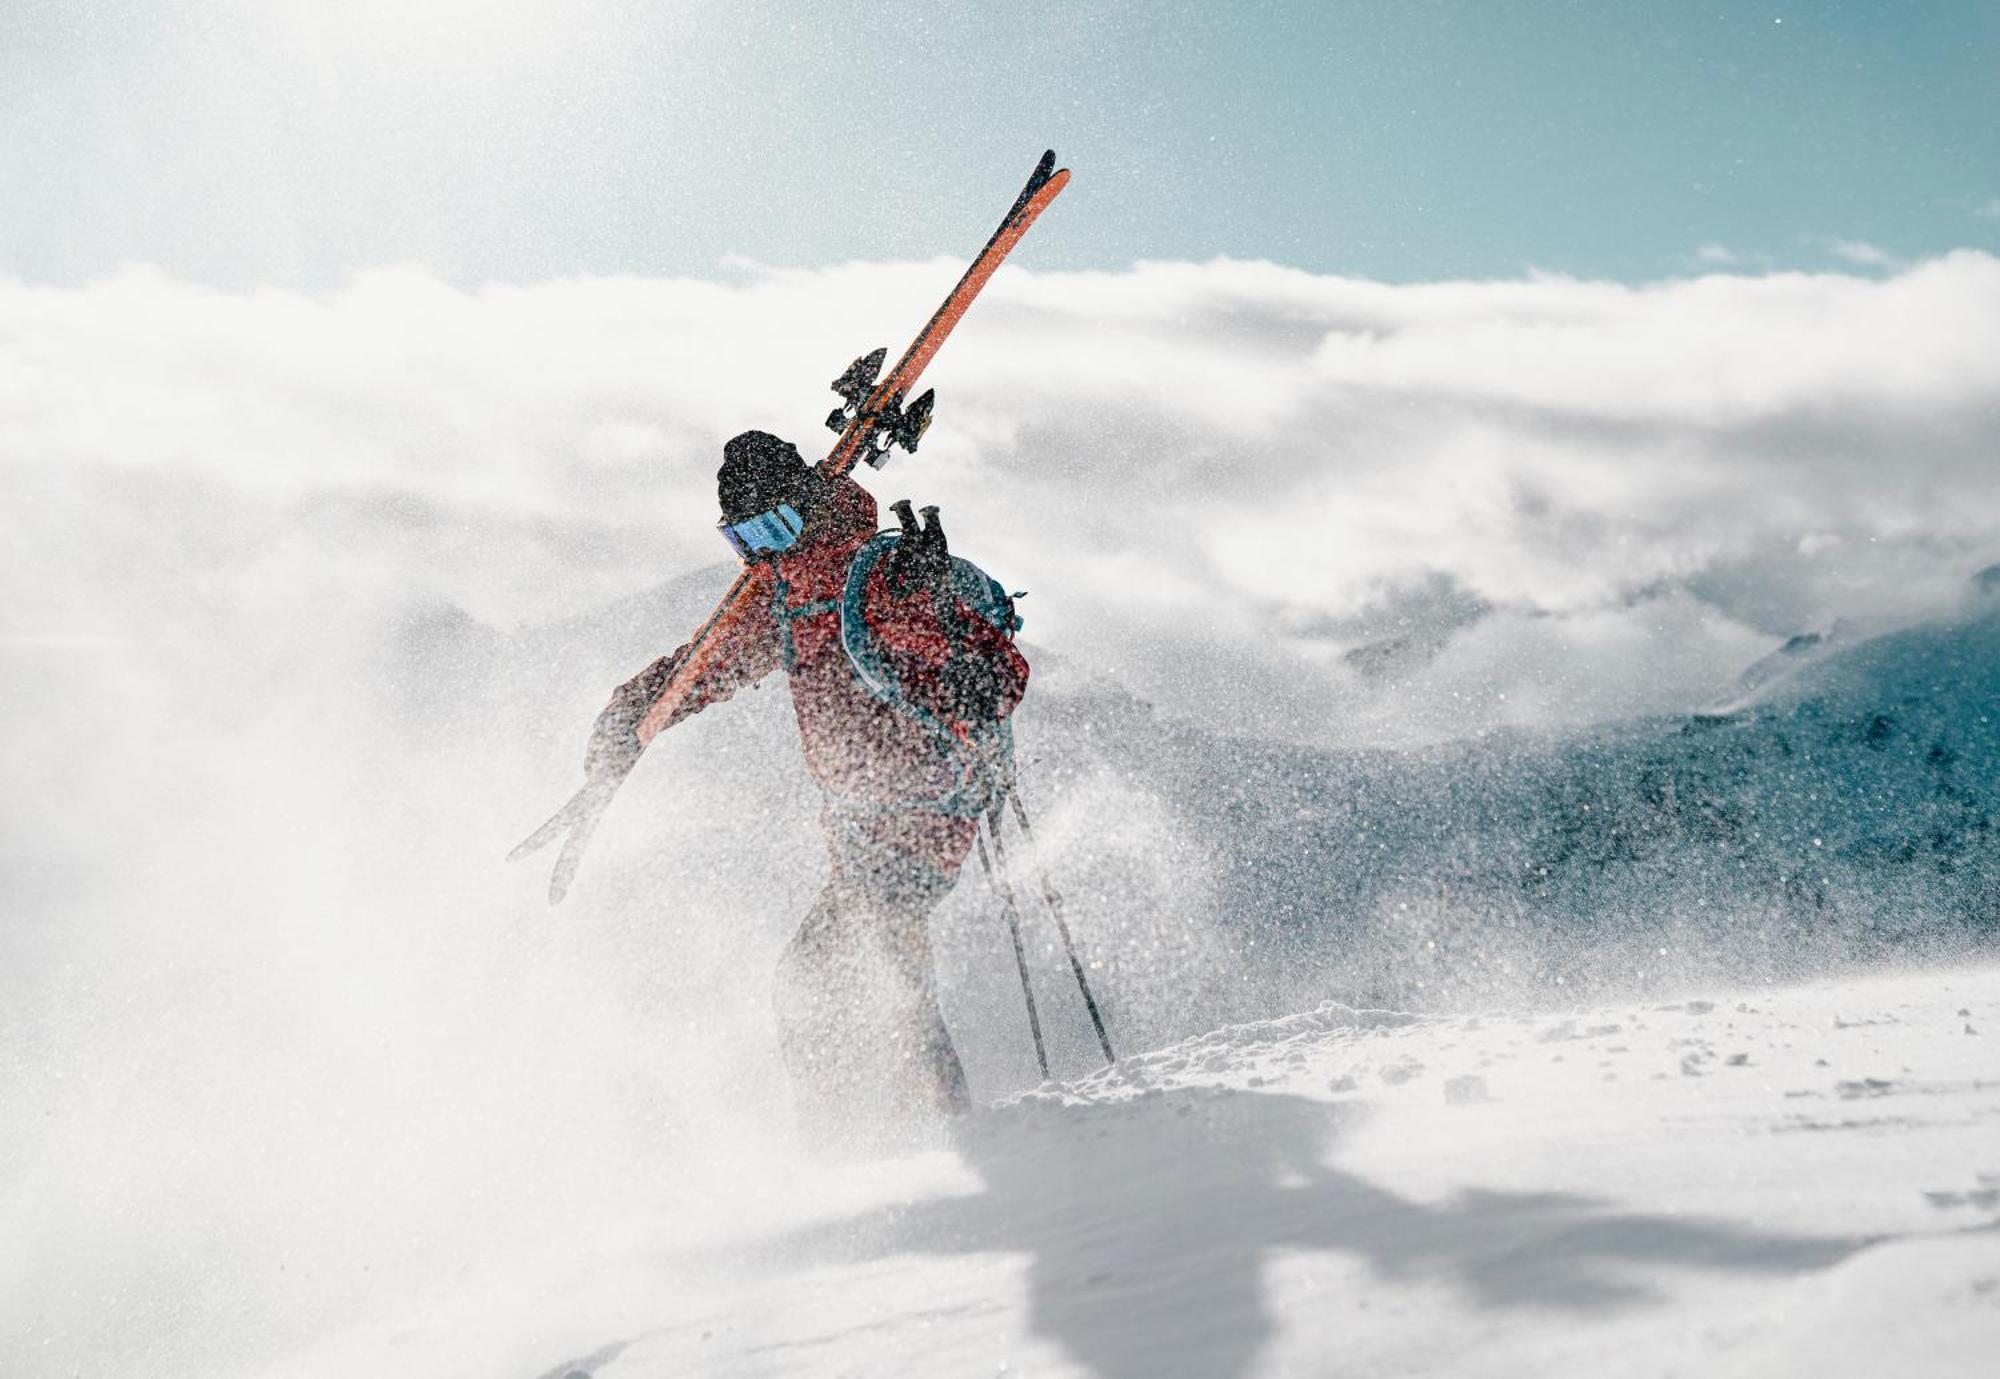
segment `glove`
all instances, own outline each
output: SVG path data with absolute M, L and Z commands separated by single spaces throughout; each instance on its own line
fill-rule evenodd
M 584 769 L 588 778 L 626 774 L 644 749 L 637 736 L 637 728 L 679 664 L 683 653 L 678 651 L 658 659 L 617 689 L 594 723 L 586 749 Z
M 939 593 L 949 593 L 951 588 L 951 566 L 947 541 L 935 505 L 922 508 L 924 523 L 921 529 L 906 498 L 891 505 L 902 528 L 900 538 L 886 560 L 886 575 L 891 591 L 900 598 L 926 589 Z

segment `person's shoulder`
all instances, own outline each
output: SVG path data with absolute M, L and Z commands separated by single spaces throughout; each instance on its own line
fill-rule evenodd
M 878 522 L 879 508 L 872 494 L 850 476 L 844 475 L 828 480 L 828 503 L 844 526 L 858 527 L 872 534 Z

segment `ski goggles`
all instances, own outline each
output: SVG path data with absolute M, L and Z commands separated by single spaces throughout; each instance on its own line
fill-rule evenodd
M 740 559 L 749 560 L 763 554 L 783 552 L 796 544 L 805 524 L 798 513 L 790 504 L 782 504 L 776 509 L 739 522 L 731 522 L 725 518 L 718 522 L 718 528 Z

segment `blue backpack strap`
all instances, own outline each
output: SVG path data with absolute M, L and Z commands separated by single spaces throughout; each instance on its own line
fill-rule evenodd
M 783 665 L 788 673 L 797 669 L 797 651 L 793 624 L 802 619 L 836 612 L 840 606 L 839 601 L 827 600 L 795 604 L 791 602 L 791 585 L 780 573 L 774 578 L 772 594 L 772 611 L 780 633 Z
M 873 633 L 866 623 L 864 609 L 867 583 L 876 566 L 898 541 L 897 533 L 883 531 L 862 545 L 851 559 L 839 605 L 841 645 L 856 676 L 865 690 L 876 700 L 923 720 L 935 730 L 949 734 L 946 728 L 908 699 L 880 651 Z

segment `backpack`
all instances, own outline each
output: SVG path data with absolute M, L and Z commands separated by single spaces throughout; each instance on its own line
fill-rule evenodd
M 898 532 L 881 532 L 862 545 L 851 559 L 839 605 L 841 646 L 857 679 L 870 696 L 930 729 L 942 752 L 956 760 L 963 785 L 959 793 L 984 794 L 984 784 L 993 768 L 1011 760 L 1012 728 L 1003 718 L 976 734 L 985 741 L 972 740 L 911 699 L 894 674 L 877 635 L 865 617 L 866 589 L 873 571 L 901 537 Z M 952 586 L 959 601 L 1010 639 L 1023 626 L 1013 598 L 997 580 L 969 560 L 950 556 Z

